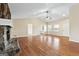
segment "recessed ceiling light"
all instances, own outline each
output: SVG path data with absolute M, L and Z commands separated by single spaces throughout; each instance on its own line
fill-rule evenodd
M 64 16 L 66 16 L 66 14 L 61 15 Z

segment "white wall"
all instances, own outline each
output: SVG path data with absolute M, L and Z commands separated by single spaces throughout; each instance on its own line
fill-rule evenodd
M 77 5 L 72 6 L 70 10 L 70 30 L 71 40 L 74 41 L 79 42 L 79 4 L 75 4 Z
M 13 36 L 19 37 L 23 37 L 28 35 L 28 26 L 26 25 L 31 24 L 33 24 L 33 34 L 31 35 L 39 35 L 40 33 L 40 28 L 41 30 L 40 26 L 44 24 L 45 24 L 45 23 L 35 18 L 29 18 L 25 19 L 14 19 L 13 22 L 13 27 L 11 31 L 12 35 L 11 33 L 11 37 L 15 37 Z
M 10 19 L 4 19 L 0 18 L 0 25 L 7 25 L 12 26 L 12 20 Z
M 13 22 L 13 27 L 11 31 L 11 37 L 15 37 L 13 36 L 19 37 L 23 37 L 28 36 L 28 26 L 26 25 L 31 24 L 33 24 L 33 29 L 32 33 L 33 31 L 32 35 L 38 35 L 42 32 L 41 29 L 41 25 L 45 25 L 46 23 L 42 21 L 38 20 L 40 19 L 32 18 L 28 18 L 26 19 L 14 19 Z M 55 35 L 65 36 L 69 36 L 69 19 L 65 19 L 63 20 L 54 22 L 54 21 L 48 24 L 52 26 L 51 30 L 50 28 L 49 31 L 50 29 L 49 33 Z M 59 26 L 59 31 L 58 32 L 54 31 L 53 32 L 53 28 L 55 24 L 59 24 L 60 28 Z

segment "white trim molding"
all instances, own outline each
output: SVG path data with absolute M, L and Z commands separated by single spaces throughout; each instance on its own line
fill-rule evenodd
M 69 40 L 71 41 L 79 43 L 79 41 L 73 40 Z
M 12 24 L 12 20 L 10 19 L 11 20 L 7 19 L 1 19 L 0 17 L 0 25 L 4 25 L 13 26 Z

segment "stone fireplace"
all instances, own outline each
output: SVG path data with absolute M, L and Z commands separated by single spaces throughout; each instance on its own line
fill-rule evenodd
M 0 19 L 0 40 L 4 41 L 4 45 L 6 49 L 7 48 L 8 42 L 10 39 L 10 30 L 12 26 L 12 24 L 11 20 L 4 19 Z
M 6 56 L 11 55 L 9 56 L 16 55 L 17 51 L 19 51 L 19 48 L 18 43 L 16 38 L 10 38 L 11 32 L 10 34 L 11 27 L 12 29 L 12 24 L 11 15 L 9 7 L 7 3 L 0 3 L 0 55 L 3 56 L 3 55 Z
M 6 56 L 10 55 L 13 56 L 11 55 L 16 55 L 17 51 L 19 51 L 19 48 L 18 43 L 16 38 L 10 38 L 11 33 L 10 32 L 10 31 L 12 27 L 12 21 L 10 20 L 4 19 L 0 19 L 0 55 L 3 55 L 1 56 L 6 55 L 4 56 L 8 55 Z

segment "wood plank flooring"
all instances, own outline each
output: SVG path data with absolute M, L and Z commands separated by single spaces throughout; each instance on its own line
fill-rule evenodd
M 19 42 L 21 50 L 20 51 L 17 55 L 20 56 L 76 56 L 74 55 L 78 56 L 79 54 L 79 43 L 71 42 L 70 42 L 68 37 L 61 36 L 47 35 L 43 35 L 39 36 L 35 36 L 23 37 L 17 38 L 17 39 Z

